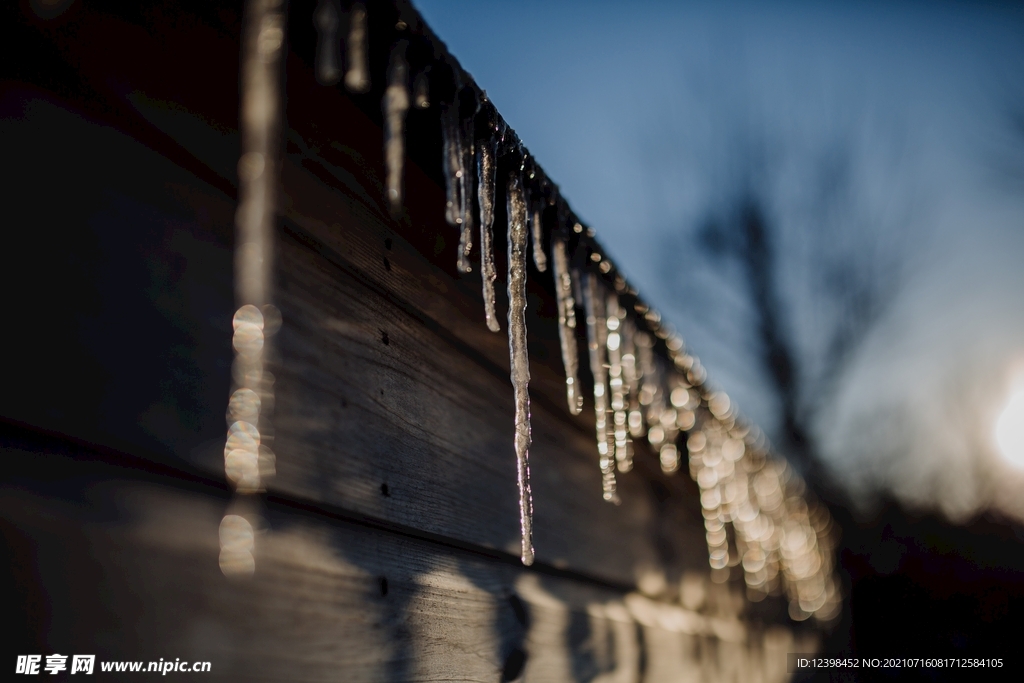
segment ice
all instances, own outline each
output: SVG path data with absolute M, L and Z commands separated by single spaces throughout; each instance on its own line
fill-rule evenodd
M 472 161 L 473 137 L 466 120 L 461 116 L 460 107 L 462 92 L 461 87 L 456 93 L 453 101 L 442 104 L 441 117 L 443 140 L 443 164 L 446 192 L 446 221 L 461 231 L 457 257 L 457 269 L 464 274 L 472 271 L 469 258 L 472 248 L 472 218 L 469 214 L 470 165 Z
M 367 14 L 365 6 L 361 3 L 357 2 L 352 4 L 349 13 L 349 31 L 347 43 L 347 70 L 345 74 L 345 85 L 351 91 L 357 93 L 366 93 L 370 87 L 370 83 L 367 36 Z
M 602 493 L 605 500 L 616 504 L 620 502 L 617 492 L 614 454 L 610 448 L 607 424 L 608 412 L 608 388 L 605 353 L 607 341 L 607 331 L 605 313 L 605 299 L 602 286 L 594 273 L 586 273 L 582 290 L 586 314 L 590 366 L 594 381 L 595 425 L 597 446 L 602 477 Z
M 569 267 L 565 243 L 561 235 L 552 235 L 551 245 L 553 269 L 558 311 L 559 335 L 563 364 L 565 371 L 568 407 L 572 414 L 578 414 L 582 411 L 583 401 L 578 374 L 578 351 L 576 339 L 576 325 L 575 302 L 573 294 L 572 272 Z
M 314 14 L 314 23 L 318 34 L 315 69 L 317 80 L 324 85 L 333 85 L 337 83 L 340 77 L 340 71 L 338 50 L 339 44 L 338 28 L 340 23 L 336 0 L 320 0 Z
M 441 117 L 443 153 L 442 157 L 446 194 L 446 221 L 454 227 L 461 228 L 462 222 L 461 210 L 464 204 L 461 194 L 463 188 L 462 179 L 464 174 L 462 166 L 463 162 L 461 124 L 457 94 L 453 102 L 443 102 L 441 108 Z M 461 263 L 462 251 L 460 247 L 459 258 Z
M 495 297 L 494 284 L 496 276 L 493 248 L 493 233 L 495 190 L 495 142 L 489 129 L 485 138 L 477 143 L 478 198 L 480 229 L 480 254 L 482 289 L 486 324 L 489 330 L 496 332 L 500 329 L 495 310 Z
M 430 107 L 429 76 L 429 67 L 419 72 L 415 77 L 413 89 L 415 107 L 419 109 L 426 109 Z
M 407 40 L 398 41 L 392 53 L 389 67 L 388 84 L 384 98 L 384 147 L 386 167 L 386 193 L 388 205 L 392 216 L 396 218 L 401 215 L 403 198 L 403 168 L 405 152 L 405 121 L 409 106 L 408 65 L 406 59 Z
M 632 450 L 627 428 L 628 386 L 624 380 L 623 364 L 625 312 L 621 306 L 617 294 L 609 293 L 607 299 L 606 316 L 608 332 L 606 342 L 608 357 L 610 402 L 613 418 L 613 429 L 615 449 L 614 453 L 619 472 L 629 472 L 632 468 Z
M 547 259 L 543 244 L 543 213 L 545 205 L 543 194 L 537 191 L 537 197 L 531 196 L 531 203 L 530 222 L 531 228 L 534 263 L 538 271 L 543 272 L 547 271 Z
M 515 171 L 510 174 L 507 187 L 508 231 L 508 294 L 509 300 L 508 327 L 511 373 L 514 394 L 515 412 L 515 431 L 514 444 L 517 460 L 520 503 L 522 559 L 524 566 L 534 562 L 534 553 L 532 537 L 532 495 L 530 486 L 529 447 L 531 443 L 530 404 L 528 389 L 530 375 L 525 312 L 527 304 L 526 295 L 526 279 L 527 223 L 526 204 L 520 171 Z

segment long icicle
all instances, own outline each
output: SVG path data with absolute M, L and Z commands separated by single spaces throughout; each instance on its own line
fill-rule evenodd
M 405 54 L 408 44 L 404 39 L 395 44 L 389 67 L 388 84 L 384 98 L 384 147 L 386 167 L 386 195 L 391 215 L 396 218 L 401 215 L 403 198 L 403 170 L 405 151 L 404 135 L 406 116 L 410 103 L 408 79 L 408 66 Z
M 501 329 L 496 316 L 494 283 L 496 279 L 496 272 L 493 249 L 493 233 L 495 190 L 495 143 L 492 130 L 488 130 L 486 137 L 477 143 L 478 200 L 480 216 L 480 255 L 482 288 L 486 325 L 491 331 L 496 332 Z
M 510 174 L 507 187 L 508 237 L 508 295 L 509 299 L 508 332 L 511 372 L 515 406 L 515 430 L 514 445 L 517 458 L 521 524 L 522 559 L 523 565 L 531 565 L 535 559 L 532 536 L 532 495 L 530 486 L 529 447 L 531 443 L 530 404 L 528 389 L 530 375 L 525 314 L 526 306 L 526 283 L 527 221 L 525 200 L 520 172 L 515 171 Z
M 357 2 L 352 5 L 349 11 L 349 30 L 347 42 L 347 68 L 345 76 L 345 85 L 351 91 L 357 93 L 366 93 L 370 88 L 367 36 L 367 12 L 363 3 Z
M 463 170 L 462 166 L 463 158 L 461 133 L 462 129 L 459 112 L 459 98 L 457 93 L 453 101 L 441 103 L 441 118 L 443 141 L 443 167 L 445 179 L 446 197 L 445 217 L 450 226 L 461 228 L 463 218 L 460 214 L 463 204 L 461 195 Z M 459 270 L 464 272 L 462 266 L 463 254 L 459 249 Z
M 643 418 L 640 407 L 639 396 L 639 389 L 642 374 L 638 365 L 636 336 L 637 332 L 635 325 L 630 317 L 626 316 L 622 326 L 623 344 L 623 352 L 622 356 L 624 380 L 628 385 L 627 397 L 628 401 L 627 420 L 630 434 L 634 439 L 644 437 Z
M 589 357 L 594 384 L 595 420 L 596 439 L 602 476 L 602 490 L 604 500 L 619 504 L 615 471 L 615 461 L 609 447 L 609 436 L 607 427 L 608 407 L 608 396 L 607 375 L 605 363 L 605 352 L 607 332 L 605 314 L 605 303 L 600 291 L 601 286 L 593 273 L 586 273 L 582 286 L 586 315 Z
M 628 386 L 625 381 L 623 366 L 624 312 L 615 293 L 609 293 L 607 300 L 607 343 L 609 374 L 609 385 L 611 396 L 615 449 L 615 457 L 619 472 L 629 472 L 632 468 L 632 456 L 627 428 Z
M 333 85 L 337 83 L 340 77 L 340 72 L 338 50 L 339 45 L 338 28 L 340 23 L 336 0 L 320 0 L 314 14 L 314 22 L 318 35 L 316 53 L 315 71 L 317 80 L 323 85 Z
M 563 363 L 565 370 L 567 399 L 570 412 L 575 415 L 581 412 L 583 404 L 583 398 L 578 377 L 578 351 L 576 339 L 576 320 L 571 273 L 569 268 L 565 242 L 560 235 L 553 234 L 551 242 L 553 271 L 558 311 L 559 335 Z

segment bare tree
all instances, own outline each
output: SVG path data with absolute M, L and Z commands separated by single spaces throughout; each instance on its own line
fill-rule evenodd
M 751 338 L 749 346 L 778 407 L 777 448 L 819 486 L 828 486 L 814 432 L 814 421 L 846 371 L 850 360 L 894 299 L 907 270 L 909 234 L 900 228 L 907 223 L 907 211 L 881 216 L 858 187 L 850 151 L 841 148 L 822 155 L 808 175 L 814 182 L 801 227 L 786 226 L 773 207 L 769 172 L 750 173 L 725 205 L 710 209 L 697 234 L 698 254 L 723 266 L 731 261 L 730 273 L 741 273 L 732 288 L 749 302 Z M 782 253 L 793 242 L 803 244 L 799 255 Z M 802 331 L 813 329 L 813 339 L 801 338 Z

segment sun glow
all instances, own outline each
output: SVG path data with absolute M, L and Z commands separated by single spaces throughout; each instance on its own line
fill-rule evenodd
M 1024 390 L 1019 390 L 1012 395 L 996 421 L 995 432 L 996 442 L 1003 457 L 1015 465 L 1024 468 Z

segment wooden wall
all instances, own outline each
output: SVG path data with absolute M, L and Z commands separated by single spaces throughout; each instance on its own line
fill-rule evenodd
M 230 385 L 234 187 L 235 183 L 239 4 L 157 4 L 115 14 L 78 4 L 52 20 L 33 15 L 29 4 L 5 10 L 5 29 L 24 51 L 0 94 L 0 131 L 8 167 L 18 169 L 2 189 L 11 212 L 0 253 L 4 291 L 10 294 L 4 339 L 4 391 L 0 394 L 5 470 L 0 487 L 0 520 L 8 563 L 5 598 L 21 626 L 12 653 L 96 653 L 99 659 L 210 659 L 214 678 L 236 680 L 524 680 L 537 681 L 785 680 L 785 653 L 812 649 L 814 634 L 793 632 L 774 605 L 746 606 L 738 587 L 702 583 L 708 560 L 695 488 L 686 476 L 663 477 L 651 453 L 640 449 L 636 471 L 620 477 L 621 506 L 603 503 L 590 408 L 575 418 L 566 409 L 550 276 L 530 270 L 528 321 L 531 354 L 536 566 L 518 565 L 518 516 L 507 340 L 484 327 L 478 275 L 455 272 L 456 235 L 444 222 L 435 113 L 411 114 L 407 215 L 394 222 L 383 208 L 381 130 L 370 103 L 312 80 L 310 3 L 294 2 L 287 72 L 287 131 L 276 289 L 284 324 L 274 341 L 276 474 L 262 497 L 233 498 L 223 480 L 224 415 Z M 217 524 L 228 509 L 258 521 L 254 577 L 228 580 L 218 569 Z M 704 592 L 682 607 L 678 588 L 684 577 Z

